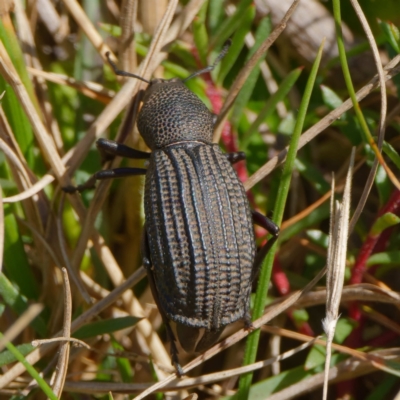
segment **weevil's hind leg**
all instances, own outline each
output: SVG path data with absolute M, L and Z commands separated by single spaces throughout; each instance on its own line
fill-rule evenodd
M 225 327 L 225 326 L 217 330 L 213 331 L 205 331 L 204 334 L 198 343 L 196 347 L 196 352 L 203 352 L 207 350 L 215 344 L 217 343 Z
M 272 221 L 268 218 L 262 214 L 252 209 L 253 222 L 267 230 L 273 236 L 268 241 L 259 251 L 256 255 L 253 266 L 252 275 L 252 281 L 256 277 L 262 262 L 270 249 L 277 239 L 279 234 L 279 227 Z M 243 318 L 244 319 L 245 329 L 252 331 L 254 328 L 252 322 L 250 311 L 250 298 Z
M 101 156 L 102 162 L 103 163 L 115 157 L 116 156 L 120 156 L 125 158 L 136 159 L 146 159 L 150 158 L 151 153 L 149 153 L 137 150 L 125 145 L 112 140 L 101 138 L 96 141 L 96 145 L 99 152 Z
M 97 172 L 90 177 L 84 184 L 76 186 L 67 186 L 62 188 L 64 192 L 69 193 L 81 192 L 88 189 L 92 189 L 95 187 L 96 181 L 101 180 L 118 178 L 132 176 L 142 175 L 146 174 L 147 169 L 139 168 L 134 168 L 122 167 L 124 168 L 119 168 L 103 170 Z
M 234 152 L 230 153 L 226 153 L 225 155 L 230 163 L 233 164 L 246 159 L 246 154 L 243 152 Z
M 147 234 L 145 225 L 143 230 L 143 234 L 141 246 L 142 250 L 143 264 L 147 272 L 149 282 L 153 297 L 156 303 L 166 328 L 168 339 L 170 342 L 170 349 L 172 364 L 175 368 L 178 376 L 181 377 L 183 376 L 183 371 L 180 365 L 178 357 L 178 351 L 175 343 L 176 339 L 171 327 L 168 319 L 163 309 L 159 298 L 158 293 L 155 282 L 149 247 Z
M 256 256 L 253 267 L 253 278 L 255 277 L 260 267 L 262 262 L 269 251 L 277 239 L 279 234 L 279 227 L 272 221 L 268 218 L 262 214 L 252 209 L 252 214 L 254 223 L 262 227 L 268 231 L 272 236 L 268 241 L 259 251 Z

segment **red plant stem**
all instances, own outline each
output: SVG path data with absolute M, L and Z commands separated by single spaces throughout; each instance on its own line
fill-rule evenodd
M 386 331 L 378 336 L 366 342 L 366 345 L 372 347 L 384 347 L 391 343 L 395 340 L 398 340 L 399 335 L 396 332 L 392 331 Z
M 286 274 L 283 270 L 279 261 L 278 257 L 275 257 L 274 262 L 271 279 L 277 290 L 279 295 L 284 296 L 290 292 L 290 284 Z M 293 309 L 288 309 L 287 314 L 290 319 L 296 327 L 299 332 L 310 336 L 314 336 L 314 332 L 310 326 L 307 321 L 300 321 L 294 317 Z
M 360 250 L 354 266 L 352 270 L 352 274 L 350 280 L 350 284 L 357 284 L 362 282 L 363 275 L 366 270 L 366 262 L 373 252 L 379 252 L 385 249 L 390 235 L 391 229 L 387 229 L 376 236 L 371 231 Z M 359 326 L 355 329 L 353 331 L 346 341 L 346 345 L 354 348 L 361 347 L 363 343 L 361 332 L 366 319 L 362 314 L 357 302 L 352 302 L 349 306 L 349 316 L 354 320 L 359 322 Z M 400 191 L 395 190 L 386 205 L 379 211 L 377 218 L 388 212 L 396 214 L 400 214 Z
M 285 273 L 282 269 L 281 265 L 277 256 L 274 261 L 271 279 L 277 290 L 280 296 L 284 296 L 288 294 L 290 291 L 290 284 L 286 274 Z

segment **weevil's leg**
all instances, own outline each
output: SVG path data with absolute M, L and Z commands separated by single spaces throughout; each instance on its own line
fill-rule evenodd
M 269 233 L 273 235 L 263 247 L 259 251 L 256 256 L 253 268 L 253 278 L 254 278 L 263 260 L 270 249 L 277 239 L 279 234 L 279 227 L 272 221 L 268 218 L 262 214 L 256 211 L 252 210 L 252 214 L 254 223 L 266 229 Z
M 142 175 L 146 174 L 147 169 L 139 168 L 133 168 L 121 167 L 123 168 L 118 168 L 98 171 L 94 174 L 83 184 L 76 187 L 72 186 L 63 187 L 63 192 L 70 193 L 81 192 L 88 189 L 92 189 L 95 187 L 96 181 L 101 180 L 118 178 L 131 176 Z
M 267 230 L 272 236 L 268 241 L 259 251 L 256 255 L 255 260 L 253 266 L 252 277 L 252 281 L 256 276 L 257 274 L 262 262 L 270 249 L 277 239 L 279 234 L 279 227 L 272 221 L 268 218 L 262 214 L 252 209 L 253 222 Z M 249 330 L 253 330 L 254 328 L 252 324 L 251 316 L 249 310 L 249 305 L 248 305 L 244 316 L 245 328 Z
M 96 145 L 99 152 L 101 156 L 103 162 L 111 159 L 115 156 L 119 156 L 127 158 L 136 159 L 146 159 L 150 158 L 151 153 L 149 153 L 137 150 L 125 145 L 112 140 L 101 138 L 96 141 Z
M 183 372 L 179 362 L 178 355 L 178 351 L 175 343 L 176 339 L 173 332 L 168 319 L 163 309 L 159 298 L 158 293 L 155 282 L 153 271 L 147 234 L 145 225 L 143 230 L 143 234 L 141 246 L 143 260 L 143 264 L 147 272 L 149 282 L 152 294 L 154 299 L 156 303 L 166 328 L 168 339 L 170 342 L 170 349 L 172 364 L 175 368 L 178 376 L 181 377 L 183 376 Z
M 234 152 L 230 153 L 226 153 L 225 155 L 230 163 L 233 164 L 246 159 L 246 154 L 243 152 Z

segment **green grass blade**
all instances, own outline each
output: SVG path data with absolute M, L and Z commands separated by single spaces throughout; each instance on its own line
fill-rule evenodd
M 39 291 L 35 277 L 32 271 L 27 257 L 25 252 L 24 245 L 21 234 L 19 231 L 15 216 L 10 205 L 5 205 L 4 210 L 5 213 L 4 218 L 5 229 L 4 246 L 4 262 L 5 270 L 9 278 L 18 285 L 22 295 L 26 296 L 29 299 L 33 299 L 37 300 L 39 296 Z
M 116 318 L 98 321 L 85 325 L 74 333 L 74 337 L 81 339 L 109 333 L 128 328 L 136 324 L 141 319 L 130 316 L 125 317 Z
M 261 72 L 259 66 L 264 61 L 262 57 L 257 63 L 252 71 L 246 81 L 246 85 L 243 86 L 238 95 L 235 101 L 232 113 L 231 121 L 233 125 L 237 127 L 240 119 L 243 113 L 244 108 L 246 107 L 250 99 L 255 87 Z M 260 23 L 255 36 L 255 44 L 251 48 L 246 58 L 246 63 L 259 47 L 265 39 L 271 32 L 272 26 L 269 18 L 264 18 Z
M 277 104 L 285 98 L 298 79 L 302 71 L 302 68 L 297 68 L 288 74 L 288 76 L 283 80 L 278 89 L 267 101 L 255 120 L 247 131 L 243 138 L 241 143 L 243 151 L 247 148 L 252 136 L 257 130 L 261 123 L 267 119 L 275 110 Z
M 196 47 L 201 61 L 203 66 L 207 66 L 208 43 L 209 43 L 207 30 L 206 27 L 206 18 L 208 5 L 208 1 L 206 1 L 201 8 L 196 19 L 193 22 L 192 28 L 193 30 L 193 36 Z
M 13 353 L 8 350 L 5 350 L 0 353 L 0 367 L 2 367 L 8 364 L 14 363 L 17 360 Z M 26 343 L 16 346 L 16 347 L 20 353 L 24 356 L 28 355 L 31 352 L 36 348 L 30 343 Z
M 1 273 L 0 276 L 0 294 L 5 304 L 11 308 L 16 314 L 20 315 L 29 308 L 29 304 L 26 297 L 22 296 L 12 283 L 8 279 L 5 275 Z M 30 324 L 35 330 L 40 337 L 46 337 L 47 332 L 46 325 L 44 321 L 40 315 L 33 320 Z
M 233 66 L 237 60 L 245 44 L 245 36 L 249 33 L 253 21 L 255 16 L 255 9 L 254 5 L 250 5 L 244 12 L 240 20 L 240 25 L 236 31 L 232 39 L 232 43 L 230 47 L 228 52 L 221 62 L 221 66 L 218 75 L 218 81 L 221 85 L 226 76 Z

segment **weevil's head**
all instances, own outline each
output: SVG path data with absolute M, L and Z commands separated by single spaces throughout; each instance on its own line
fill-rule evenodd
M 174 78 L 169 80 L 157 79 L 152 80 L 144 94 L 143 105 L 139 114 L 137 123 L 139 131 L 146 143 L 152 150 L 170 145 L 176 143 L 186 141 L 197 141 L 211 143 L 213 134 L 214 116 L 197 96 L 188 89 L 179 78 Z

